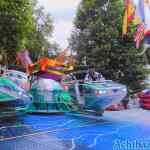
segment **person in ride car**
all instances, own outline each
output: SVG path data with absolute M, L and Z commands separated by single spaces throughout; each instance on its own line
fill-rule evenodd
M 89 66 L 89 68 L 85 76 L 84 81 L 104 81 L 105 79 L 101 73 L 95 71 L 95 67 L 92 65 L 93 66 Z

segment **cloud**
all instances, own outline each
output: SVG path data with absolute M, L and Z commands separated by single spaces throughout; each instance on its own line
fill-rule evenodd
M 39 4 L 39 5 L 44 6 L 45 10 L 45 11 L 50 13 L 52 17 L 54 26 L 55 27 L 54 29 L 53 38 L 51 38 L 51 40 L 56 41 L 62 48 L 66 48 L 68 45 L 67 39 L 68 39 L 71 33 L 73 26 L 73 20 L 75 16 L 77 7 L 81 0 L 38 0 Z
M 81 0 L 37 0 L 40 2 L 38 3 L 44 5 L 45 9 L 48 11 L 59 12 L 63 12 L 61 11 L 72 9 L 76 9 L 77 6 Z
M 73 26 L 72 21 L 59 21 L 61 22 L 56 22 L 58 23 L 54 24 L 55 28 L 55 32 L 53 34 L 53 38 L 50 40 L 55 41 L 60 44 L 62 48 L 66 48 L 68 45 L 68 39 L 73 28 Z

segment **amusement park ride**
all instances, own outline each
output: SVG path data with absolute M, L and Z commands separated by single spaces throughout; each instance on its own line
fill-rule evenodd
M 10 101 L 14 107 L 13 112 L 22 112 L 22 107 L 21 103 L 26 104 L 23 110 L 27 113 L 35 113 L 54 114 L 71 113 L 75 115 L 79 114 L 86 115 L 92 115 L 101 116 L 107 107 L 111 105 L 121 101 L 125 97 L 127 93 L 127 89 L 125 85 L 119 84 L 109 80 L 107 80 L 100 82 L 84 82 L 80 79 L 72 80 L 60 80 L 63 78 L 67 79 L 67 72 L 73 72 L 73 65 L 71 59 L 66 57 L 62 52 L 56 59 L 41 58 L 37 63 L 33 64 L 30 59 L 26 50 L 19 53 L 18 58 L 23 66 L 27 68 L 27 71 L 29 75 L 28 78 L 26 74 L 19 71 L 9 70 L 4 74 L 5 77 L 0 77 L 0 84 L 4 80 L 8 80 L 9 83 L 4 82 L 4 83 L 0 88 L 0 94 L 1 100 L 0 107 L 3 108 L 3 103 L 7 104 L 8 108 L 10 105 Z M 4 97 L 2 95 L 3 91 L 9 94 Z M 19 95 L 16 95 L 16 90 L 19 90 Z M 2 91 L 3 87 L 8 87 Z M 68 60 L 67 65 L 64 61 Z M 11 99 L 10 97 L 13 93 L 13 97 Z M 15 88 L 11 88 L 12 84 Z M 10 89 L 8 93 L 6 89 Z M 26 98 L 28 101 L 24 102 Z M 29 79 L 30 81 L 31 84 L 29 84 Z
M 21 88 L 18 86 L 12 81 L 5 77 L 0 77 L 0 118 L 4 117 L 15 116 L 21 114 L 25 111 L 27 107 L 26 107 L 29 102 L 28 99 L 29 101 L 26 91 Z
M 83 114 L 102 115 L 106 108 L 122 100 L 126 96 L 127 92 L 127 88 L 125 85 L 119 84 L 109 80 L 105 80 L 100 82 L 83 82 L 83 79 L 77 79 L 70 81 L 60 80 L 65 77 L 66 77 L 69 72 L 73 72 L 74 60 L 71 58 L 65 56 L 65 51 L 61 53 L 55 59 L 42 58 L 37 61 L 34 65 L 29 57 L 28 51 L 24 50 L 18 54 L 17 59 L 26 69 L 27 73 L 22 73 L 18 71 L 8 70 L 4 75 L 4 77 L 0 77 L 0 116 L 5 116 L 6 112 L 2 110 L 10 110 L 10 109 L 14 112 L 20 112 L 22 105 L 18 105 L 23 102 L 24 97 L 31 99 L 31 103 L 27 104 L 24 110 L 28 113 L 64 113 Z M 127 35 L 131 22 L 136 26 L 136 30 L 134 40 L 136 44 L 136 48 L 139 48 L 142 40 L 144 39 L 145 49 L 137 55 L 143 55 L 149 47 L 150 43 L 150 6 L 150 2 L 147 0 L 125 0 L 125 12 L 123 22 L 123 35 Z M 150 94 L 147 91 L 146 94 Z M 13 109 L 11 107 L 13 104 Z

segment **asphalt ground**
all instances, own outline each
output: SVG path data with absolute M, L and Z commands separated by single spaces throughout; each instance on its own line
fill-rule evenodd
M 20 118 L 10 118 L 0 121 L 0 150 L 150 150 L 150 111 L 141 109 L 131 109 L 129 110 L 118 111 L 112 112 L 105 112 L 103 117 L 82 116 L 66 115 L 26 115 Z

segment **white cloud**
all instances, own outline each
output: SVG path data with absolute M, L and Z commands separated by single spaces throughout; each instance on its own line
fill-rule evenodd
M 44 6 L 46 10 L 52 12 L 52 11 L 55 12 L 60 12 L 71 9 L 75 9 L 81 0 L 38 0 L 40 4 Z
M 72 30 L 73 26 L 73 21 L 76 11 L 76 9 L 81 0 L 37 0 L 39 1 L 39 5 L 44 6 L 45 10 L 51 14 L 52 16 L 54 27 L 55 27 L 52 40 L 56 41 L 62 48 L 66 48 L 68 45 L 67 39 L 68 39 Z
M 73 28 L 73 25 L 71 21 L 59 21 L 61 22 L 56 22 L 58 23 L 54 24 L 55 28 L 55 32 L 54 32 L 52 40 L 57 42 L 57 43 L 61 44 L 62 49 L 63 48 L 66 48 L 68 46 L 68 42 L 67 39 L 68 39 Z

